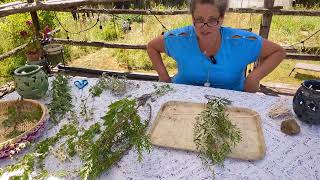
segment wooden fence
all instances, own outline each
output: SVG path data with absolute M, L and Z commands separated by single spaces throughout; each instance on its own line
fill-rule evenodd
M 187 14 L 190 12 L 186 10 L 164 11 L 137 10 L 119 9 L 102 9 L 86 8 L 80 7 L 86 5 L 93 5 L 114 2 L 135 1 L 133 0 L 59 0 L 48 0 L 44 2 L 34 2 L 34 0 L 28 0 L 28 2 L 17 2 L 5 4 L 0 6 L 0 17 L 8 16 L 13 14 L 30 12 L 33 22 L 37 31 L 40 32 L 40 26 L 37 14 L 37 11 L 42 10 L 47 11 L 70 12 L 86 12 L 106 14 L 129 14 L 152 15 L 172 15 Z M 262 17 L 259 34 L 263 37 L 267 39 L 269 35 L 273 15 L 309 16 L 320 16 L 320 11 L 284 10 L 279 7 L 274 7 L 274 0 L 264 0 L 264 8 L 253 8 L 229 9 L 229 13 L 249 13 L 262 14 Z M 109 48 L 134 49 L 138 49 L 145 50 L 147 45 L 114 44 L 105 42 L 85 41 L 81 41 L 69 39 L 53 39 L 53 42 L 63 44 L 82 46 L 89 46 Z M 316 61 L 320 60 L 320 55 L 316 54 L 312 54 L 300 53 L 296 50 L 291 48 L 286 48 L 287 52 L 287 59 L 312 60 Z M 24 44 L 0 56 L 0 61 L 21 51 L 27 44 Z M 310 49 L 317 49 L 315 47 Z

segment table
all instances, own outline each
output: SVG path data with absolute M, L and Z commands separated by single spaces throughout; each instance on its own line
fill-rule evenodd
M 259 94 L 253 94 L 228 90 L 210 88 L 184 85 L 172 84 L 174 91 L 169 93 L 153 102 L 151 102 L 152 110 L 152 122 L 160 108 L 165 102 L 172 101 L 180 101 L 206 103 L 205 95 L 212 95 L 230 99 L 234 106 L 249 108 L 256 111 L 260 114 L 262 121 L 262 125 L 267 151 L 264 159 L 259 161 L 246 161 L 231 159 L 226 159 L 224 168 L 215 165 L 215 179 L 309 179 L 320 179 L 320 127 L 308 125 L 297 121 L 301 126 L 301 133 L 296 136 L 290 136 L 283 134 L 280 130 L 281 120 L 274 120 L 269 118 L 267 114 L 273 104 L 279 101 L 284 101 L 287 106 L 292 108 L 292 97 L 276 97 Z M 121 160 L 121 161 L 108 171 L 101 175 L 100 179 L 122 180 L 123 179 L 188 179 L 192 180 L 209 179 L 213 179 L 212 172 L 203 165 L 201 160 L 196 153 L 169 149 L 157 147 L 154 147 L 150 153 L 144 153 L 143 160 L 140 164 L 137 160 L 137 154 L 134 149 L 130 150 Z M 134 86 L 122 97 L 116 97 L 106 90 L 99 99 L 98 98 L 93 102 L 96 108 L 94 116 L 97 121 L 104 115 L 109 104 L 126 96 L 138 97 L 144 94 L 149 93 L 154 91 L 153 84 L 160 85 L 163 83 L 140 81 L 130 81 Z M 81 162 L 79 158 L 74 158 L 71 162 L 67 162 L 62 164 L 53 156 L 49 155 L 46 160 L 46 168 L 51 172 L 62 170 L 77 168 Z M 71 93 L 75 96 L 73 103 L 78 106 L 81 100 L 80 95 L 84 96 L 88 94 L 89 87 L 87 87 L 82 91 L 78 90 L 74 85 Z M 58 132 L 59 128 L 66 123 L 66 118 L 58 126 L 46 131 L 42 138 L 51 136 Z M 18 93 L 14 92 L 7 95 L 2 99 L 17 99 Z M 9 160 L 0 160 L 0 168 L 11 162 Z M 94 85 L 98 79 L 89 78 L 89 86 Z M 41 103 L 50 103 L 50 98 L 40 99 Z M 77 179 L 79 178 L 68 174 L 65 179 Z M 75 77 L 70 80 L 72 81 L 84 79 L 81 77 Z M 88 122 L 84 127 L 88 127 L 95 122 Z M 69 85 L 73 85 L 71 81 Z

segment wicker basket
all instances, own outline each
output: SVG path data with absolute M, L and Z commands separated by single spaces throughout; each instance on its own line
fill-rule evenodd
M 5 158 L 9 156 L 19 152 L 23 147 L 24 149 L 25 144 L 36 139 L 37 138 L 41 135 L 44 129 L 45 122 L 47 121 L 48 117 L 48 110 L 45 105 L 42 104 L 37 101 L 33 100 L 26 99 L 24 100 L 19 102 L 23 111 L 29 111 L 35 108 L 40 106 L 42 111 L 42 114 L 40 119 L 36 122 L 29 122 L 24 124 L 20 124 L 18 128 L 23 129 L 24 133 L 21 134 L 15 137 L 10 139 L 6 138 L 6 132 L 2 124 L 3 120 L 7 118 L 8 114 L 8 108 L 18 102 L 17 100 L 11 101 L 0 101 L 0 159 Z

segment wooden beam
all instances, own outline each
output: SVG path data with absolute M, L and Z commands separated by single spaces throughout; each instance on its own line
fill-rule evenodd
M 41 10 L 54 11 L 64 9 L 73 8 L 86 5 L 91 5 L 107 3 L 113 2 L 117 2 L 134 1 L 132 0 L 48 0 L 43 2 L 39 2 L 27 3 L 28 2 L 22 3 L 14 3 L 10 5 L 5 4 L 0 6 L 0 17 L 2 17 L 14 14 L 20 13 L 24 13 L 28 12 Z
M 320 52 L 320 47 L 307 47 L 299 49 L 295 48 L 288 48 L 284 47 L 287 53 L 296 53 L 300 54 L 298 53 L 309 54 L 319 54 Z
M 151 12 L 148 10 L 142 10 L 134 9 L 136 10 L 126 9 L 105 9 L 85 8 L 80 8 L 76 9 L 61 9 L 56 11 L 65 12 L 69 12 L 73 11 L 83 13 L 90 12 L 90 13 L 113 14 L 127 14 L 148 15 L 175 15 L 190 14 L 189 10 L 174 10 L 170 11 L 166 10 L 167 11 L 152 10 Z M 229 8 L 228 13 L 253 13 L 258 14 L 271 13 L 275 15 L 282 15 L 303 16 L 320 16 L 320 11 L 310 10 L 307 11 L 303 10 L 283 10 L 275 8 L 276 9 L 255 8 L 239 8 L 241 9 L 233 8 Z
M 82 41 L 63 39 L 59 39 L 57 38 L 52 40 L 53 43 L 58 43 L 67 45 L 84 46 L 98 47 L 109 48 L 131 49 L 142 50 L 146 50 L 146 45 L 138 45 L 120 44 L 116 44 L 103 42 L 87 41 Z M 286 49 L 288 53 L 286 57 L 286 59 L 307 60 L 316 61 L 320 61 L 320 55 L 314 54 L 296 54 L 297 50 L 293 49 Z M 8 52 L 4 54 L 0 55 L 0 61 L 13 55 L 19 52 L 24 49 L 27 45 L 27 43 L 15 48 Z M 52 33 L 59 31 L 59 29 L 52 31 Z
M 40 36 L 40 29 L 41 29 L 38 16 L 36 11 L 32 11 L 30 12 L 32 19 L 33 25 L 35 28 L 36 37 L 38 38 L 42 38 Z M 35 1 L 33 0 L 27 0 L 28 3 L 32 3 Z
M 289 53 L 286 55 L 286 59 L 304 60 L 313 61 L 320 61 L 320 55 L 312 54 L 297 54 Z
M 12 51 L 8 51 L 7 53 L 0 55 L 0 61 L 1 61 L 19 52 L 25 48 L 28 44 L 27 42 L 26 44 L 24 44 L 11 50 Z
M 174 10 L 170 11 L 166 10 L 167 11 L 151 10 L 142 10 L 118 9 L 104 9 L 86 8 L 78 8 L 80 9 L 75 9 L 61 10 L 59 11 L 65 12 L 69 12 L 73 11 L 82 13 L 89 12 L 105 14 L 128 14 L 147 15 L 175 15 L 190 14 L 190 11 L 188 10 Z
M 279 11 L 275 10 L 277 11 L 273 11 L 271 12 L 275 15 L 285 15 L 300 16 L 320 16 L 320 11 L 312 10 L 277 10 Z
M 20 4 L 24 4 L 26 2 L 16 1 L 14 2 L 10 2 L 3 4 L 0 5 L 0 9 L 1 9 L 12 6 Z
M 77 0 L 76 4 L 72 4 L 72 2 L 66 2 L 66 4 L 62 5 L 51 2 L 53 0 L 47 2 L 41 3 L 37 5 L 34 3 L 28 3 L 18 2 L 5 4 L 0 6 L 0 17 L 6 16 L 19 13 L 23 13 L 28 12 L 32 10 L 41 10 L 52 11 L 69 12 L 75 9 L 80 6 L 84 5 L 86 4 Z M 312 10 L 283 10 L 276 8 L 271 9 L 261 8 L 229 8 L 228 13 L 253 13 L 258 14 L 271 13 L 275 15 L 283 15 L 304 16 L 320 16 L 320 11 Z M 139 10 L 117 9 L 99 9 L 85 8 L 81 8 L 76 11 L 81 12 L 92 12 L 108 14 L 127 14 L 156 15 L 170 15 L 189 14 L 189 10 L 162 11 L 153 10 L 151 14 L 149 10 Z M 105 2 L 114 2 L 118 0 L 102 0 L 98 2 L 96 1 L 88 1 L 87 4 L 101 3 Z M 119 0 L 122 1 L 135 1 L 133 0 Z M 66 1 L 72 1 L 68 0 Z
M 260 29 L 259 33 L 263 38 L 268 39 L 270 28 L 271 28 L 272 18 L 273 15 L 272 12 L 265 12 L 262 17 L 262 21 L 260 25 Z M 268 9 L 272 9 L 274 5 L 274 0 L 264 0 L 264 8 Z
M 52 42 L 57 43 L 70 45 L 81 46 L 101 47 L 106 48 L 112 48 L 129 49 L 139 49 L 144 50 L 146 49 L 146 45 L 138 45 L 120 44 L 116 44 L 103 42 L 93 41 L 84 41 L 65 39 L 56 38 L 52 40 Z
M 127 49 L 146 50 L 146 45 L 138 45 L 120 44 L 108 43 L 104 42 L 90 41 L 85 41 L 62 39 L 56 38 L 52 40 L 53 43 L 57 43 L 69 45 L 82 46 L 88 46 L 95 47 L 110 48 Z M 320 55 L 312 54 L 300 54 L 288 53 L 286 59 L 308 60 L 316 61 L 320 61 Z M 287 50 L 290 51 L 294 51 L 291 49 Z
M 273 15 L 271 11 L 266 11 L 268 12 L 263 13 L 260 26 L 259 35 L 266 39 L 268 39 L 269 34 L 271 26 L 272 20 Z M 269 9 L 273 9 L 275 0 L 264 0 L 264 8 Z M 256 68 L 260 63 L 260 59 L 258 59 L 254 64 L 254 68 Z
M 103 70 L 92 69 L 76 67 L 66 66 L 58 65 L 58 71 L 62 71 L 64 72 L 71 73 L 78 76 L 81 75 L 83 76 L 85 73 L 86 75 L 91 74 L 99 75 L 106 74 L 112 76 L 124 76 L 129 79 L 142 80 L 154 81 L 158 81 L 159 79 L 157 74 L 143 73 L 127 72 L 121 71 Z

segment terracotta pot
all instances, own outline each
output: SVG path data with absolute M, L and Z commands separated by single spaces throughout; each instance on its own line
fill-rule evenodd
M 28 61 L 39 61 L 40 56 L 40 52 L 38 51 L 39 52 L 31 53 L 27 53 L 25 54 L 27 58 Z

